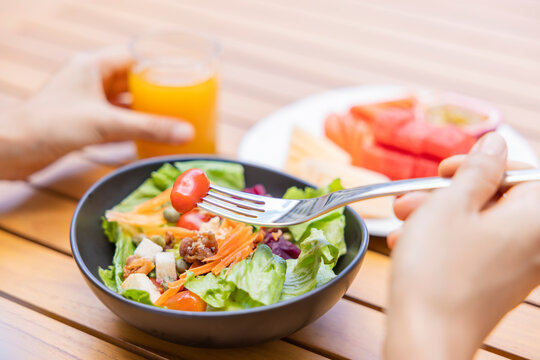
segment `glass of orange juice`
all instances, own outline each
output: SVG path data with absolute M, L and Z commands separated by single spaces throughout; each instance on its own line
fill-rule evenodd
M 212 38 L 193 33 L 169 30 L 145 34 L 133 40 L 131 48 L 135 61 L 128 78 L 130 91 L 132 98 L 131 108 L 138 111 L 177 117 L 191 123 L 195 130 L 195 136 L 190 142 L 179 145 L 172 145 L 140 140 L 136 142 L 138 154 L 140 158 L 171 154 L 186 153 L 212 154 L 216 152 L 217 93 L 218 89 L 217 69 L 220 50 L 220 43 Z

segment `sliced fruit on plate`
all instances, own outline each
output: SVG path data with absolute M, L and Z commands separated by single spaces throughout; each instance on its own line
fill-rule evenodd
M 368 122 L 371 122 L 380 117 L 392 112 L 394 116 L 404 117 L 405 116 L 413 117 L 408 113 L 414 112 L 417 102 L 414 97 L 408 97 L 406 98 L 398 99 L 375 103 L 359 105 L 351 107 L 350 112 L 353 116 Z
M 442 159 L 453 155 L 466 153 L 470 150 L 476 139 L 472 136 L 454 125 L 438 126 L 430 123 L 418 121 L 401 121 L 391 118 L 374 121 L 372 128 L 375 139 L 380 143 L 384 145 L 389 146 L 417 155 L 425 155 Z
M 413 97 L 387 102 L 353 106 L 347 114 L 330 114 L 325 120 L 325 132 L 328 138 L 350 154 L 352 158 L 352 164 L 382 173 L 394 180 L 437 175 L 437 167 L 440 160 L 453 155 L 467 153 L 473 145 L 476 138 L 459 127 L 452 124 L 434 124 L 417 117 L 419 105 Z
M 330 182 L 337 177 L 341 178 L 342 185 L 346 188 L 381 183 L 389 181 L 387 177 L 379 173 L 358 167 L 345 164 L 324 159 L 310 158 L 304 158 L 301 162 L 297 163 L 295 167 L 289 171 L 294 175 L 311 182 L 318 186 L 322 186 Z M 360 216 L 367 218 L 384 218 L 391 217 L 393 213 L 392 207 L 393 201 L 393 197 L 386 197 L 362 201 L 352 204 L 351 207 L 358 212 Z
M 297 127 L 293 129 L 289 147 L 289 152 L 286 165 L 286 170 L 289 171 L 296 168 L 297 164 L 307 157 L 311 158 L 324 159 L 339 163 L 350 164 L 351 162 L 351 156 L 345 151 L 331 141 L 322 137 L 318 138 L 307 131 Z
M 441 93 L 424 93 L 420 98 L 419 105 L 417 108 L 417 117 L 422 120 L 434 124 L 442 125 L 451 124 L 457 126 L 465 132 L 477 138 L 489 131 L 495 130 L 502 123 L 502 116 L 500 111 L 497 107 L 490 103 L 482 100 L 451 92 Z
M 339 119 L 340 115 L 334 113 L 330 113 L 327 117 L 324 123 L 324 130 L 327 138 L 334 142 L 336 144 L 340 145 L 344 143 L 343 134 L 341 130 L 341 123 Z M 291 144 L 293 140 L 294 142 L 294 138 L 291 138 Z M 292 133 L 294 133 L 295 128 Z
M 362 152 L 362 157 L 353 159 L 353 165 L 359 166 L 368 169 L 384 174 L 393 180 L 407 179 L 410 178 L 436 176 L 439 162 L 439 160 L 424 156 L 409 153 L 377 143 L 363 143 Z

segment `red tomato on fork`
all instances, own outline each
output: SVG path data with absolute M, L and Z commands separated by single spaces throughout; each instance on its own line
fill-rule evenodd
M 195 208 L 200 201 L 209 192 L 210 183 L 206 175 L 201 169 L 193 168 L 184 172 L 176 179 L 172 188 L 171 197 L 171 204 L 179 213 L 184 214 Z

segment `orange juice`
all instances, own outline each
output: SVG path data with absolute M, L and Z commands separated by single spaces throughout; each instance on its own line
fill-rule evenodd
M 159 77 L 152 76 L 152 69 L 148 68 L 137 71 L 136 67 L 129 77 L 129 87 L 132 98 L 132 109 L 143 112 L 178 117 L 191 123 L 195 130 L 195 136 L 190 142 L 180 145 L 163 144 L 140 140 L 136 142 L 139 157 L 144 158 L 162 155 L 188 153 L 216 153 L 217 93 L 218 81 L 216 73 L 204 78 L 189 82 L 160 81 Z

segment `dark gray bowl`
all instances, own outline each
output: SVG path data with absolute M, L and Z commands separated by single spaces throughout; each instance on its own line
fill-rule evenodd
M 164 163 L 169 162 L 199 159 L 230 161 L 217 158 L 205 157 L 182 157 L 176 156 L 157 158 L 137 162 L 119 169 L 101 179 L 90 188 L 79 202 L 72 219 L 70 235 L 73 255 L 86 281 L 96 296 L 112 311 L 125 321 L 142 330 L 163 339 L 188 345 L 206 347 L 221 347 L 246 346 L 287 336 L 316 320 L 332 307 L 344 294 L 357 274 L 368 246 L 369 237 L 365 224 L 359 216 L 348 208 L 345 210 L 346 220 L 345 236 L 348 249 L 347 254 L 341 257 L 335 269 L 338 276 L 326 284 L 301 296 L 268 306 L 240 311 L 224 312 L 183 312 L 154 307 L 128 300 L 107 288 L 101 281 L 98 275 L 98 266 L 105 268 L 111 264 L 115 246 L 107 241 L 101 228 L 101 218 L 106 210 L 117 204 L 144 181 L 150 174 Z M 281 172 L 247 163 L 237 162 L 244 166 L 247 187 L 262 183 L 273 196 L 280 196 L 291 186 L 305 187 L 309 184 Z

